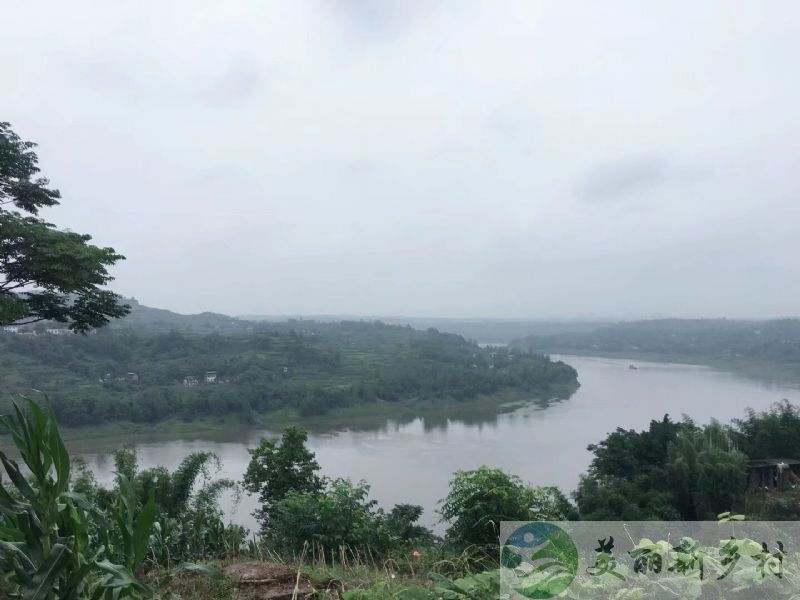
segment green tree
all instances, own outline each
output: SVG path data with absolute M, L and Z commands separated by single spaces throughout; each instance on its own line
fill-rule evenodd
M 348 480 L 338 479 L 329 482 L 325 490 L 313 492 L 290 489 L 284 498 L 273 504 L 266 533 L 274 546 L 288 552 L 301 551 L 305 543 L 320 546 L 328 551 L 338 552 L 341 546 L 378 549 L 385 545 L 380 538 L 383 531 L 378 525 L 376 513 L 376 501 L 369 499 L 369 486 L 363 481 L 355 485 Z
M 517 476 L 507 474 L 500 470 L 483 466 L 476 470 L 456 472 L 450 484 L 450 490 L 439 511 L 443 521 L 450 522 L 446 537 L 459 544 L 476 544 L 483 545 L 498 543 L 500 521 L 561 520 L 572 518 L 574 510 L 564 495 L 555 487 L 533 487 L 525 485 Z
M 693 511 L 693 504 L 690 499 L 682 505 L 677 502 L 676 490 L 668 478 L 669 448 L 681 431 L 693 432 L 698 428 L 690 421 L 675 423 L 666 416 L 661 420 L 652 420 L 648 429 L 640 432 L 618 428 L 602 441 L 587 448 L 595 454 L 587 474 L 581 478 L 578 489 L 574 494 L 582 520 L 675 520 L 694 518 L 687 515 Z
M 346 479 L 326 480 L 323 490 L 315 492 L 299 492 L 291 489 L 285 497 L 273 505 L 265 533 L 273 547 L 287 553 L 301 552 L 306 543 L 330 553 L 338 554 L 342 547 L 383 554 L 411 543 L 430 543 L 433 533 L 417 523 L 423 507 L 405 504 L 397 505 L 387 513 L 377 506 L 377 501 L 369 497 L 370 486 L 362 480 L 355 484 Z
M 423 507 L 418 505 L 406 504 L 396 504 L 385 516 L 384 524 L 387 530 L 391 535 L 402 541 L 429 542 L 432 537 L 432 532 L 424 526 L 417 524 L 423 513 Z
M 772 406 L 769 410 L 762 412 L 748 411 L 747 418 L 734 421 L 737 442 L 743 451 L 752 459 L 777 458 L 787 458 L 800 459 L 800 408 L 785 400 Z
M 101 287 L 112 280 L 107 269 L 124 257 L 111 248 L 103 248 L 90 244 L 91 236 L 58 229 L 38 216 L 40 208 L 58 205 L 60 196 L 59 190 L 51 189 L 47 178 L 39 177 L 38 158 L 33 149 L 35 144 L 21 140 L 7 122 L 0 122 L 0 325 L 12 323 L 28 324 L 48 320 L 68 323 L 71 330 L 81 332 L 105 325 L 110 319 L 124 316 L 129 310 L 118 295 Z
M 257 518 L 265 526 L 272 506 L 284 499 L 291 490 L 300 493 L 318 493 L 322 488 L 322 481 L 318 475 L 319 467 L 314 454 L 306 447 L 307 433 L 302 428 L 291 426 L 286 428 L 279 443 L 262 437 L 257 448 L 248 450 L 251 456 L 243 481 L 243 487 L 252 494 L 257 494 L 262 506 L 256 513 Z
M 729 430 L 718 423 L 713 422 L 700 430 L 684 430 L 678 434 L 668 453 L 669 484 L 675 495 L 674 504 L 680 509 L 684 518 L 699 519 L 713 519 L 719 514 L 737 507 L 741 501 L 746 488 L 746 465 L 747 457 L 734 447 Z
M 746 456 L 737 450 L 732 430 L 714 422 L 701 428 L 688 420 L 676 424 L 666 417 L 660 421 L 652 421 L 648 429 L 640 432 L 618 429 L 601 442 L 588 448 L 595 456 L 586 475 L 582 477 L 575 496 L 582 520 L 691 520 L 713 518 L 719 513 L 733 509 L 741 504 L 745 488 Z

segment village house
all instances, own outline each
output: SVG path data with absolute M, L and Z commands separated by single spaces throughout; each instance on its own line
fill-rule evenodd
M 217 377 L 217 372 L 215 371 L 207 371 L 205 374 L 205 383 L 208 384 L 212 384 L 216 383 Z
M 19 327 L 17 326 L 6 326 L 2 328 L 3 332 L 8 333 L 14 334 L 18 334 L 19 332 Z
M 748 476 L 748 487 L 755 491 L 770 491 L 792 487 L 800 484 L 800 477 L 798 473 L 800 469 L 800 461 L 782 458 L 783 459 L 765 459 L 751 460 L 747 462 Z
M 183 378 L 183 385 L 187 387 L 191 387 L 196 386 L 200 383 L 197 377 L 190 375 L 188 375 Z

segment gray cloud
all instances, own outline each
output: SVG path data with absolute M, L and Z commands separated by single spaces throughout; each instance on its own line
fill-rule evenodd
M 442 5 L 441 0 L 385 0 L 378 2 L 370 0 L 334 0 L 330 2 L 324 2 L 331 10 L 345 21 L 352 31 L 357 31 L 363 36 L 374 40 L 389 39 L 393 36 L 407 30 L 436 11 Z
M 205 89 L 202 95 L 204 100 L 213 107 L 227 107 L 239 105 L 260 91 L 264 86 L 264 78 L 257 68 L 246 61 L 234 61 Z
M 42 1 L 4 6 L 0 66 L 4 78 L 2 115 L 23 137 L 37 142 L 43 172 L 63 193 L 63 202 L 44 217 L 116 248 L 128 257 L 114 269 L 116 289 L 150 304 L 186 312 L 212 310 L 237 314 L 387 314 L 507 317 L 682 315 L 743 316 L 796 314 L 800 286 L 800 240 L 795 231 L 800 218 L 800 83 L 795 79 L 800 2 L 732 3 L 723 15 L 711 4 L 677 0 L 635 11 L 630 0 L 589 3 L 376 1 L 232 2 L 111 3 Z
M 690 168 L 677 166 L 666 157 L 655 154 L 641 155 L 596 167 L 584 179 L 579 189 L 580 196 L 589 201 L 601 201 L 638 200 L 647 199 L 648 193 L 658 188 L 671 184 L 695 182 L 707 175 L 707 169 L 698 167 Z

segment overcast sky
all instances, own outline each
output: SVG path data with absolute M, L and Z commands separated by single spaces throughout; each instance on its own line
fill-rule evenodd
M 128 256 L 116 267 L 114 289 L 147 304 L 185 312 L 210 310 L 236 314 L 344 314 L 473 317 L 775 316 L 800 314 L 800 2 L 737 2 L 600 2 L 319 0 L 272 2 L 172 0 L 168 2 L 5 2 L 2 11 L 0 115 L 24 138 L 38 142 L 41 167 L 63 194 L 63 205 L 44 214 L 58 225 L 88 234 Z

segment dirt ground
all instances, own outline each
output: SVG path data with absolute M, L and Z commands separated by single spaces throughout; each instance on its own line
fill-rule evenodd
M 238 600 L 286 600 L 310 598 L 319 587 L 314 588 L 305 576 L 298 577 L 298 571 L 286 565 L 257 562 L 246 562 L 234 564 L 224 568 L 223 571 L 236 588 L 237 592 L 236 596 Z

